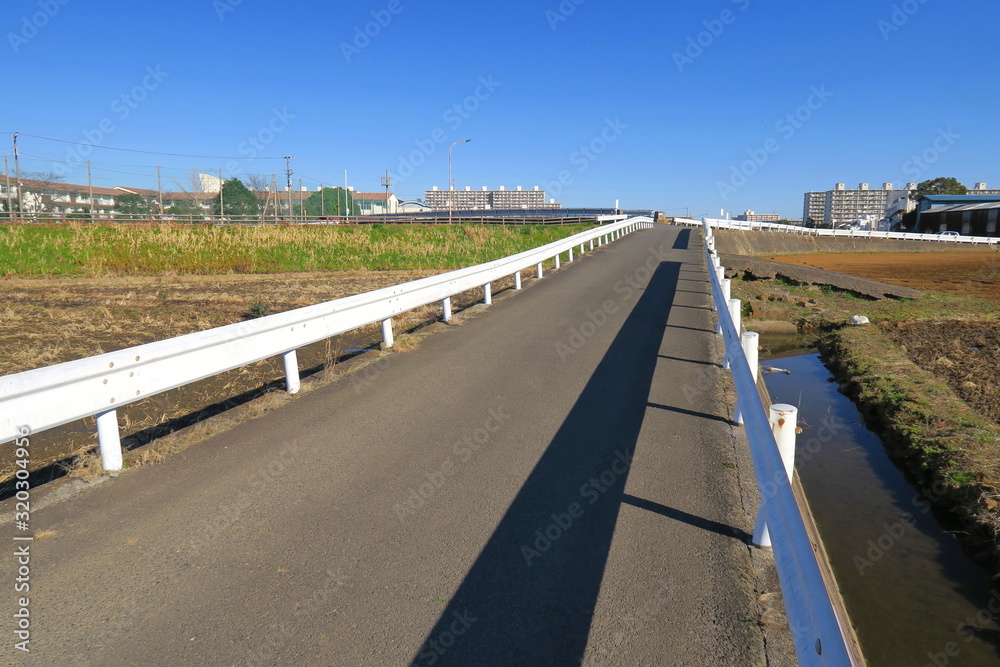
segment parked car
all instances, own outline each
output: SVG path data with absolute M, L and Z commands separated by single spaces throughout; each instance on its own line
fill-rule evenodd
M 957 240 L 957 238 L 961 236 L 959 232 L 955 231 L 940 231 L 933 235 L 940 237 L 940 240 L 945 240 L 952 241 Z

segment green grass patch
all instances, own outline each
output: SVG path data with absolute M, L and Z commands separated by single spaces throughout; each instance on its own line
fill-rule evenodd
M 544 226 L 538 225 L 510 226 L 446 225 L 293 226 L 126 225 L 73 223 L 61 225 L 0 225 L 0 271 L 4 277 L 36 278 L 51 277 L 95 277 L 141 275 L 264 273 L 369 270 L 455 269 L 490 261 L 531 249 L 588 229 L 589 225 Z

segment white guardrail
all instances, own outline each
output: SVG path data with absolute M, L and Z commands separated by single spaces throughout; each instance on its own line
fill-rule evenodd
M 867 230 L 843 230 L 807 228 L 799 226 L 774 223 L 750 222 L 704 218 L 700 221 L 684 218 L 674 218 L 674 223 L 692 226 L 701 227 L 707 223 L 711 228 L 750 231 L 770 231 L 812 236 L 906 240 L 988 245 L 1000 245 L 1000 237 L 958 236 L 941 236 L 933 234 L 871 231 Z
M 707 221 L 703 226 L 706 260 L 718 322 L 718 331 L 725 340 L 726 368 L 730 368 L 737 393 L 737 422 L 744 425 L 762 503 L 754 535 L 754 543 L 772 546 L 798 661 L 802 666 L 852 666 L 857 664 L 826 586 L 808 533 L 790 484 L 794 450 L 781 452 L 773 431 L 773 425 L 761 402 L 756 383 L 756 335 L 749 332 L 741 337 L 740 299 L 729 299 L 728 284 L 717 255 L 711 229 Z M 752 344 L 753 368 L 743 348 L 743 336 Z M 791 406 L 773 406 L 788 409 L 785 414 L 796 412 Z M 793 417 L 790 427 L 795 428 Z
M 482 287 L 486 305 L 491 303 L 491 282 L 513 274 L 516 290 L 521 288 L 520 271 L 535 265 L 538 279 L 543 276 L 543 262 L 554 258 L 556 269 L 564 252 L 572 262 L 575 247 L 582 255 L 586 243 L 591 250 L 631 232 L 654 226 L 651 217 L 637 217 L 601 226 L 549 244 L 502 259 L 382 289 L 256 319 L 33 370 L 0 377 L 0 445 L 23 435 L 23 426 L 34 433 L 96 415 L 102 465 L 106 471 L 120 470 L 123 462 L 116 408 L 270 357 L 283 356 L 287 392 L 294 394 L 300 389 L 297 348 L 380 321 L 385 345 L 391 348 L 393 341 L 391 317 L 440 300 L 445 321 L 451 320 L 451 297 L 464 291 Z

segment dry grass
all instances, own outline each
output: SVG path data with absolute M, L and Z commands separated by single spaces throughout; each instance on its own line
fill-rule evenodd
M 228 226 L 161 224 L 120 225 L 71 223 L 60 225 L 0 225 L 0 266 L 5 276 L 32 277 L 78 276 L 85 277 L 209 274 L 260 274 L 264 273 L 356 270 L 453 269 L 489 261 L 530 249 L 586 229 L 589 225 L 543 226 L 420 225 L 322 226 Z

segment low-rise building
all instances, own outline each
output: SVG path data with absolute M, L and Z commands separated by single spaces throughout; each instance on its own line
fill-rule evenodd
M 782 219 L 779 214 L 758 214 L 751 210 L 749 210 L 744 213 L 737 216 L 733 219 L 737 221 L 754 222 L 766 222 L 777 223 Z
M 497 190 L 490 190 L 484 186 L 481 190 L 474 190 L 470 187 L 460 190 L 440 190 L 436 187 L 425 192 L 425 203 L 432 210 L 442 211 L 453 210 L 522 210 L 557 209 L 562 207 L 553 200 L 546 201 L 546 193 L 537 186 L 530 190 L 523 190 L 520 185 L 514 190 L 508 190 L 502 186 Z
M 916 230 L 925 233 L 935 233 L 943 231 L 954 231 L 963 235 L 984 236 L 997 236 L 997 222 L 1000 215 L 1000 193 L 994 195 L 978 194 L 983 191 L 978 189 L 977 194 L 964 195 L 928 195 L 921 197 L 918 203 Z

